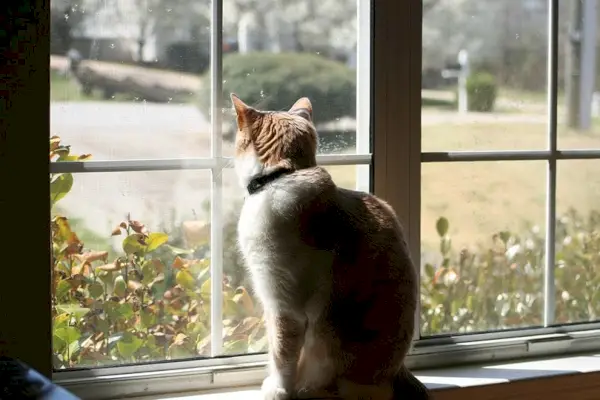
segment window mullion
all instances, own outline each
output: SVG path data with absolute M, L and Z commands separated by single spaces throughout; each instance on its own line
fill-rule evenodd
M 558 80 L 558 21 L 559 15 L 558 0 L 548 0 L 549 9 L 548 26 L 548 145 L 550 156 L 548 160 L 547 173 L 546 230 L 545 257 L 544 290 L 544 326 L 548 326 L 554 323 L 555 313 L 555 243 L 556 211 L 556 185 L 557 163 L 557 102 Z
M 222 292 L 223 270 L 223 242 L 222 175 L 223 163 L 219 162 L 217 166 L 211 170 L 210 234 L 211 282 L 211 357 L 221 355 L 223 346 L 222 335 L 223 326 L 222 309 L 223 303 Z M 223 37 L 222 33 L 223 19 L 223 0 L 211 0 L 211 50 L 210 54 L 211 104 L 211 156 L 216 160 L 222 161 L 222 116 L 223 102 L 222 75 Z
M 356 66 L 357 89 L 356 94 L 356 153 L 359 154 L 371 153 L 370 121 L 371 115 L 371 20 L 372 16 L 371 9 L 371 0 L 357 0 L 357 33 Z M 356 189 L 363 191 L 370 191 L 371 182 L 370 175 L 370 169 L 368 165 L 358 165 L 356 168 Z
M 422 4 L 421 0 L 382 0 L 377 2 L 373 10 L 372 39 L 372 105 L 373 167 L 374 193 L 388 202 L 395 210 L 404 228 L 413 261 L 420 271 L 420 181 L 421 123 L 420 106 L 421 102 Z M 413 338 L 418 339 L 420 315 L 418 311 L 415 316 L 415 334 Z

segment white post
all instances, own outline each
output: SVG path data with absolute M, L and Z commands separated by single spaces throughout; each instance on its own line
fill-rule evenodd
M 579 125 L 580 129 L 585 130 L 590 129 L 591 125 L 591 115 L 595 82 L 596 64 L 596 34 L 597 4 L 596 0 L 584 0 L 582 14 L 583 18 L 582 22 L 581 49 L 580 80 L 579 84 L 580 86 L 580 104 Z
M 468 110 L 468 104 L 467 81 L 470 72 L 469 69 L 469 59 L 467 50 L 463 49 L 458 54 L 457 60 L 461 68 L 458 75 L 458 109 L 460 113 L 466 113 Z

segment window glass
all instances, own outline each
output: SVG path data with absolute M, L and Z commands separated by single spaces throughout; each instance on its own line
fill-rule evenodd
M 556 283 L 555 316 L 556 324 L 591 321 L 600 319 L 600 209 L 597 202 L 600 197 L 600 160 L 565 160 L 558 162 L 557 187 L 556 255 L 556 264 L 555 277 Z
M 546 148 L 547 116 L 546 92 L 547 88 L 547 1 L 497 0 L 465 1 L 429 0 L 424 2 L 423 29 L 422 100 L 422 151 L 527 150 Z
M 600 11 L 595 2 L 584 0 L 559 0 L 559 13 L 558 52 L 558 115 L 559 119 L 558 132 L 558 146 L 562 149 L 600 149 L 600 77 L 600 30 L 599 25 Z
M 233 157 L 234 122 L 228 93 L 234 92 L 246 102 L 261 109 L 284 110 L 302 96 L 310 97 L 319 134 L 319 153 L 335 164 L 326 166 L 339 186 L 369 190 L 369 167 L 335 157 L 363 153 L 367 165 L 369 156 L 368 117 L 369 95 L 364 96 L 367 106 L 357 114 L 357 92 L 368 93 L 368 49 L 358 42 L 369 43 L 369 6 L 360 21 L 356 2 L 303 0 L 223 0 L 222 71 L 211 71 L 211 1 L 163 0 L 58 0 L 51 3 L 51 161 L 55 161 L 50 179 L 52 194 L 54 368 L 60 369 L 263 352 L 266 345 L 261 308 L 252 292 L 236 246 L 236 221 L 244 195 L 229 161 L 220 157 Z M 211 80 L 218 79 L 223 87 L 222 127 L 215 144 L 211 130 Z
M 546 163 L 542 161 L 423 162 L 421 177 L 421 330 L 422 336 L 490 331 L 543 324 L 544 299 L 543 294 L 545 260 L 546 180 Z M 547 83 L 548 2 L 544 0 L 466 1 L 429 0 L 424 2 L 423 30 L 422 101 L 422 151 L 433 155 L 425 161 L 435 161 L 435 157 L 452 151 L 487 152 L 514 150 L 544 150 L 548 142 Z
M 422 236 L 421 329 L 424 336 L 452 333 L 468 333 L 540 325 L 544 303 L 543 294 L 545 227 L 545 163 L 538 161 L 508 161 L 504 162 L 478 162 L 428 163 L 422 165 Z M 500 193 L 515 193 L 514 197 L 498 195 Z

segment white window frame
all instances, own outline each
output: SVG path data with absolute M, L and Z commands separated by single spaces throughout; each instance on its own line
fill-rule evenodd
M 371 37 L 358 40 L 371 56 L 358 58 L 359 68 L 370 71 L 370 79 L 359 79 L 357 112 L 368 108 L 369 120 L 359 118 L 357 136 L 366 129 L 371 133 L 372 155 L 366 150 L 366 140 L 358 140 L 357 155 L 331 155 L 318 157 L 319 163 L 327 165 L 371 165 L 371 187 L 374 193 L 387 200 L 396 210 L 404 225 L 413 258 L 419 265 L 420 245 L 420 171 L 422 162 L 440 162 L 542 160 L 547 161 L 546 263 L 544 292 L 549 300 L 544 306 L 544 327 L 420 339 L 417 335 L 414 348 L 408 360 L 410 368 L 433 367 L 461 363 L 511 359 L 600 349 L 600 322 L 553 326 L 554 234 L 557 160 L 578 159 L 600 159 L 600 150 L 558 150 L 557 145 L 557 90 L 558 0 L 549 0 L 548 81 L 548 146 L 547 150 L 525 151 L 449 152 L 421 153 L 421 44 L 422 4 L 420 0 L 374 0 L 370 8 L 365 0 L 357 0 L 361 11 L 371 8 Z M 26 293 L 29 313 L 44 317 L 9 328 L 15 345 L 9 354 L 20 358 L 75 393 L 84 393 L 86 398 L 118 397 L 258 385 L 265 375 L 265 355 L 247 355 L 236 357 L 219 357 L 219 341 L 214 341 L 212 353 L 218 357 L 207 360 L 172 361 L 149 364 L 51 372 L 52 347 L 51 342 L 50 312 L 49 307 L 51 294 L 49 290 L 33 290 Z M 213 0 L 212 68 L 213 108 L 211 158 L 148 160 L 99 161 L 51 164 L 51 172 L 91 172 L 208 169 L 218 171 L 228 162 L 220 153 L 220 93 L 222 0 Z M 27 103 L 31 113 L 48 117 L 49 97 L 38 96 L 41 90 L 47 90 L 39 71 L 48 73 L 48 37 L 42 34 L 31 41 L 36 50 L 29 55 L 31 64 L 39 66 L 28 82 L 34 93 L 23 99 L 38 99 Z M 221 215 L 219 174 L 213 174 L 211 210 L 213 217 Z M 214 276 L 219 276 L 222 246 L 211 244 Z M 40 194 L 29 198 L 47 208 L 48 186 L 27 190 Z M 41 169 L 23 173 L 20 178 L 44 179 L 47 183 L 47 171 Z M 45 263 L 51 259 L 46 231 L 46 251 L 31 255 L 36 262 Z M 14 149 L 16 159 L 29 151 L 31 144 L 23 138 Z M 36 281 L 37 288 L 49 288 L 50 275 L 50 270 Z M 41 126 L 26 116 L 14 116 L 23 127 Z M 213 242 L 222 235 L 218 219 L 213 219 Z M 15 296 L 25 296 L 8 283 L 1 287 Z M 40 7 L 43 25 L 48 26 L 49 9 Z M 370 102 L 365 101 L 364 82 L 370 82 Z M 31 206 L 21 203 L 17 211 L 30 212 Z M 25 106 L 22 100 L 14 102 L 11 110 Z M 359 169 L 359 186 L 365 173 Z M 213 308 L 213 315 L 220 315 L 220 308 Z M 212 320 L 213 326 L 220 326 L 221 320 Z M 39 234 L 34 244 L 43 245 Z M 217 307 L 221 303 L 213 301 L 211 307 Z

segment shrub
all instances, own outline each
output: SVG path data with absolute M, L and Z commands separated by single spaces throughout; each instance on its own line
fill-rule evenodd
M 109 252 L 87 249 L 66 217 L 54 213 L 51 223 L 53 258 L 52 300 L 54 367 L 59 368 L 138 362 L 210 355 L 210 314 L 211 292 L 210 259 L 190 257 L 191 252 L 170 246 L 167 234 L 159 232 L 150 232 L 142 222 L 128 218 L 115 227 L 112 236 L 123 236 L 122 246 L 123 254 L 109 260 Z M 265 351 L 267 343 L 260 309 L 245 287 L 233 287 L 226 277 L 222 283 L 224 322 L 223 338 L 225 354 Z M 69 193 L 73 184 L 73 176 L 69 174 L 53 174 L 50 178 L 52 207 Z M 89 155 L 80 156 L 72 155 L 68 146 L 61 146 L 59 137 L 51 137 L 50 142 L 50 160 L 60 161 L 89 159 Z
M 192 73 L 204 73 L 208 68 L 210 56 L 205 48 L 207 46 L 200 46 L 195 42 L 177 42 L 170 44 L 167 48 L 165 66 L 174 70 Z
M 489 244 L 482 244 L 474 251 L 463 249 L 457 253 L 453 251 L 448 233 L 450 223 L 444 218 L 440 218 L 437 223 L 442 260 L 438 265 L 426 264 L 422 275 L 421 296 L 421 327 L 423 336 L 455 332 L 463 333 L 529 326 L 543 325 L 544 234 L 535 226 L 520 235 L 505 231 L 494 234 Z M 557 221 L 556 237 L 555 300 L 555 323 L 564 323 L 596 320 L 600 315 L 600 213 L 593 210 L 588 216 L 582 216 L 574 210 L 570 210 Z
M 321 56 L 309 53 L 270 53 L 256 52 L 247 54 L 234 53 L 225 55 L 223 59 L 223 87 L 225 107 L 231 107 L 229 95 L 233 91 L 246 102 L 262 109 L 274 110 L 292 106 L 298 98 L 304 96 L 309 97 L 314 107 L 314 122 L 329 122 L 342 117 L 355 115 L 355 99 L 356 93 L 355 72 L 340 62 L 331 60 Z M 210 85 L 203 85 L 200 98 L 201 109 L 208 114 L 210 110 Z M 208 76 L 204 81 L 209 82 Z
M 476 72 L 470 76 L 467 80 L 468 110 L 472 111 L 485 112 L 491 112 L 494 108 L 498 89 L 496 80 L 494 76 L 488 73 L 482 72 Z

